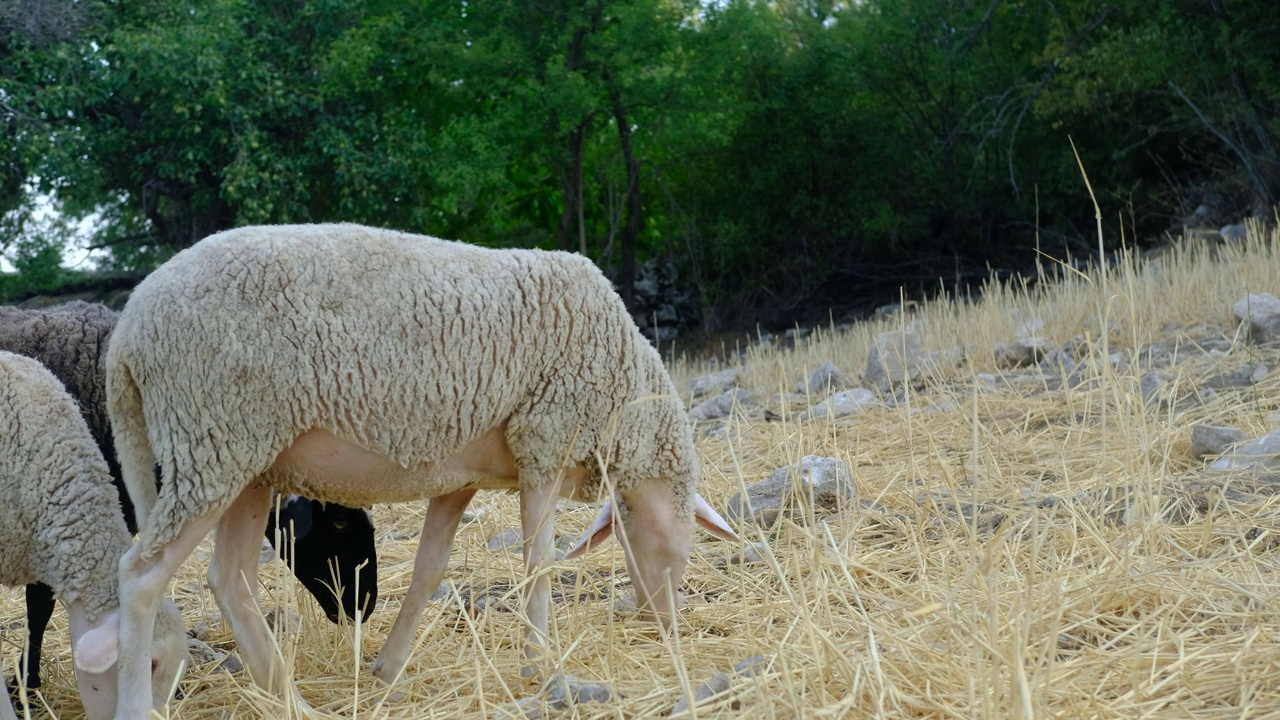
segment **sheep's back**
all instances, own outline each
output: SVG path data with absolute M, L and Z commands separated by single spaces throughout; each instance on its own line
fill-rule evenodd
M 141 386 L 149 433 L 162 465 L 186 452 L 198 458 L 231 452 L 238 466 L 260 471 L 300 432 L 318 427 L 354 441 L 407 467 L 442 458 L 531 404 L 574 405 L 574 411 L 607 415 L 636 392 L 629 336 L 635 327 L 609 284 L 588 260 L 563 253 L 490 250 L 453 242 L 349 225 L 249 227 L 213 236 L 174 257 L 137 287 L 122 314 L 111 348 Z
M 69 589 L 115 586 L 106 575 L 114 576 L 116 561 L 130 541 L 108 471 L 81 417 L 77 406 L 58 379 L 34 359 L 0 351 L 0 496 L 6 500 L 0 503 L 0 584 L 46 583 L 65 595 Z M 113 598 L 98 598 L 98 606 L 110 602 Z

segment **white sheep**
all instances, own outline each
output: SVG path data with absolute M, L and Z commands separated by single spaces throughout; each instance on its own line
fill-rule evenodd
M 567 253 L 493 249 L 352 225 L 246 227 L 214 235 L 175 256 L 137 287 L 122 314 L 108 354 L 108 402 L 126 483 L 139 514 L 140 542 L 121 562 L 123 594 L 131 603 L 122 628 L 122 719 L 144 711 L 145 665 L 138 654 L 149 633 L 143 621 L 183 560 L 212 528 L 218 528 L 209 582 L 255 681 L 283 695 L 286 676 L 261 619 L 254 615 L 256 545 L 244 539 L 261 535 L 270 488 L 352 506 L 430 499 L 410 587 L 372 672 L 389 683 L 404 669 L 422 611 L 444 572 L 460 516 L 477 489 L 519 489 L 528 576 L 526 657 L 540 660 L 546 636 L 556 496 L 595 499 L 607 477 L 614 493 L 587 535 L 587 544 L 605 539 L 620 516 L 628 566 L 640 600 L 664 624 L 674 620 L 674 588 L 688 560 L 695 521 L 729 539 L 735 534 L 695 491 L 700 468 L 686 414 L 658 354 L 641 335 L 609 282 L 588 259 Z M 148 471 L 157 458 L 164 470 L 158 496 Z
M 0 350 L 0 498 L 0 584 L 19 585 L 40 582 L 51 587 L 67 610 L 73 645 L 92 633 L 113 638 L 118 629 L 120 604 L 118 567 L 122 556 L 132 544 L 106 464 L 96 446 L 74 400 L 66 392 L 62 383 L 37 361 Z M 142 712 L 164 705 L 188 652 L 180 613 L 170 601 L 152 608 L 148 629 L 146 677 L 148 681 Z M 75 652 L 77 682 L 88 718 L 110 718 L 116 708 L 117 686 L 114 643 L 98 643 Z M 16 718 L 12 706 L 0 700 L 0 718 Z
M 37 359 L 59 379 L 79 406 L 89 431 L 110 470 L 128 529 L 136 533 L 135 514 L 122 480 L 106 406 L 105 356 L 118 317 L 104 305 L 77 301 L 38 309 L 0 306 L 0 349 Z M 319 603 L 329 619 L 337 623 L 341 615 L 367 620 L 377 599 L 377 564 L 372 520 L 365 511 L 333 503 L 323 504 L 294 496 L 281 503 L 280 526 L 287 529 L 292 522 L 297 535 L 277 544 L 275 522 L 269 523 L 266 534 L 282 558 Z M 53 590 L 40 583 L 27 586 L 28 639 L 26 656 L 19 669 L 19 680 L 32 689 L 41 686 L 39 663 L 45 630 L 54 607 Z

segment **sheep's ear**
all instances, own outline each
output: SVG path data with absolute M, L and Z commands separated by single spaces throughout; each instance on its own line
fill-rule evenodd
M 97 674 L 106 672 L 117 662 L 119 643 L 119 612 L 112 612 L 102 624 L 85 632 L 74 646 L 74 664 L 81 671 Z
M 711 532 L 725 539 L 736 542 L 740 541 L 739 537 L 729 526 L 722 516 L 718 514 L 700 494 L 695 493 L 694 499 L 695 505 L 695 517 L 698 525 Z
M 564 559 L 573 559 L 580 556 L 593 546 L 599 545 L 609 537 L 613 530 L 613 503 L 611 499 L 603 506 L 582 538 L 565 554 Z
M 294 543 L 306 538 L 312 530 L 315 520 L 314 516 L 316 511 L 314 501 L 291 494 L 280 512 L 281 525 L 285 528 L 292 531 Z M 284 535 L 285 541 L 288 542 L 288 531 Z

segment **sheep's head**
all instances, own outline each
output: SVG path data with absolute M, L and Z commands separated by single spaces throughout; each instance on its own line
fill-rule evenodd
M 87 718 L 93 720 L 114 718 L 118 698 L 119 609 L 108 613 L 101 623 L 80 633 L 84 628 L 83 613 L 77 608 L 68 606 L 74 635 L 79 635 L 73 642 L 77 683 Z M 176 689 L 180 672 L 190 663 L 187 639 L 181 613 L 171 601 L 163 600 L 156 618 L 151 653 L 153 708 L 162 709 Z
M 367 620 L 377 599 L 377 562 L 372 519 L 367 511 L 295 496 L 291 496 L 280 506 L 279 525 L 284 530 L 292 529 L 292 539 L 286 532 L 276 551 L 311 594 L 315 597 L 330 620 L 336 623 L 343 617 Z M 274 511 L 269 521 L 268 534 L 274 544 L 276 519 Z

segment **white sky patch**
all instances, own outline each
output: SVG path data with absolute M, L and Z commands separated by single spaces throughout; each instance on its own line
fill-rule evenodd
M 28 185 L 28 191 L 32 193 L 32 211 L 23 234 L 28 237 L 64 237 L 62 267 L 77 270 L 92 270 L 98 268 L 98 262 L 107 256 L 106 250 L 89 250 L 94 233 L 102 222 L 101 213 L 96 211 L 82 218 L 68 218 L 60 211 L 55 197 L 49 194 L 35 193 Z M 17 272 L 12 263 L 16 243 L 10 243 L 0 258 L 0 272 Z

